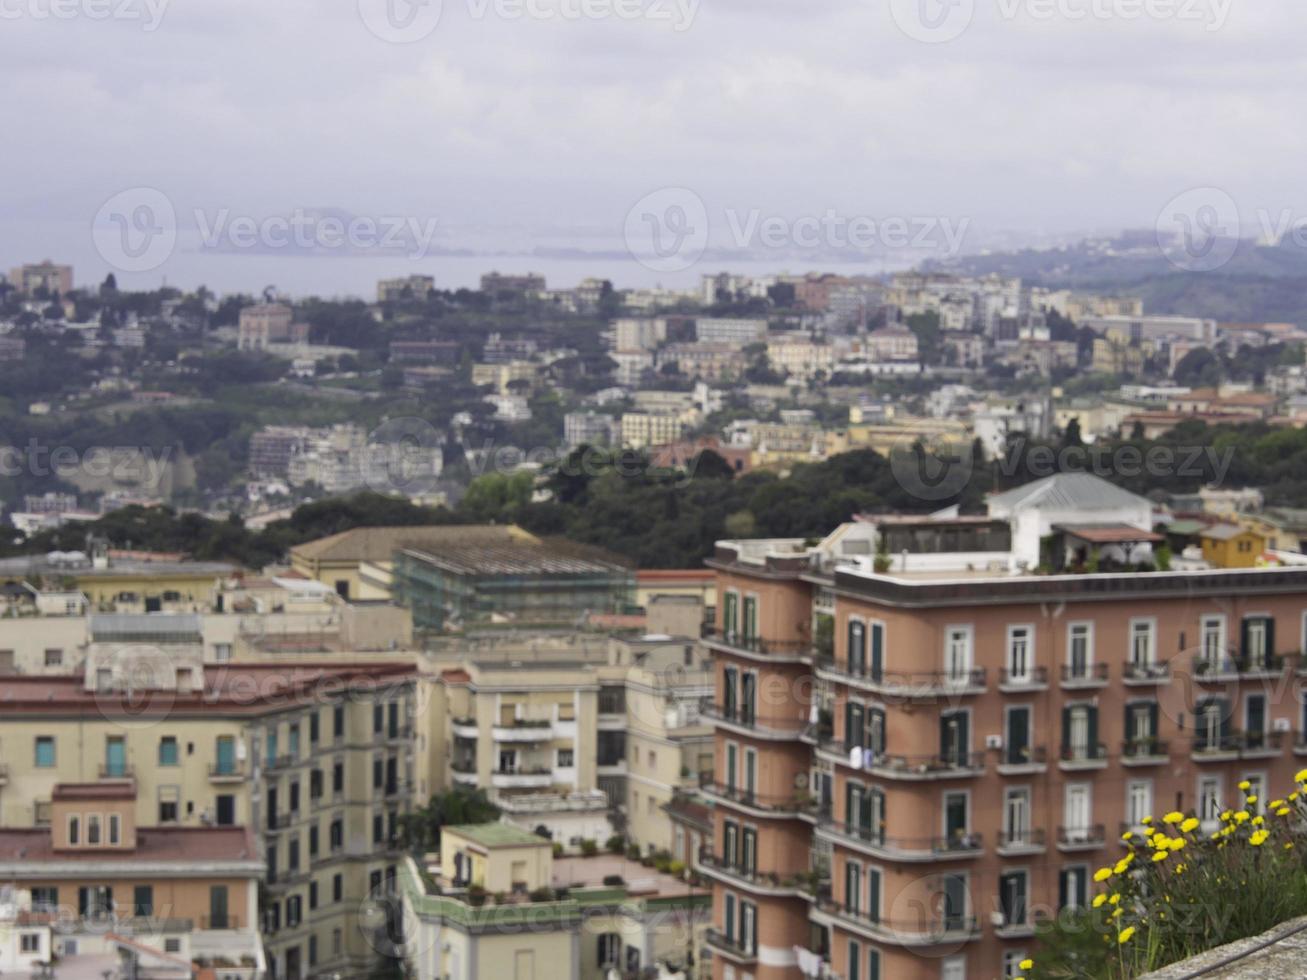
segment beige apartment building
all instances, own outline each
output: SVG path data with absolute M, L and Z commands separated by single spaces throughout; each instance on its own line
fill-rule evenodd
M 1249 779 L 1259 800 L 1289 785 L 1306 752 L 1307 711 L 1297 692 L 1307 618 L 1307 568 L 1153 572 L 1139 567 L 1085 575 L 1016 572 L 997 522 L 879 520 L 872 535 L 886 535 L 895 570 L 877 573 L 863 523 L 812 548 L 800 541 L 721 541 L 709 564 L 718 573 L 719 617 L 708 644 L 716 665 L 715 772 L 702 794 L 713 805 L 713 842 L 702 866 L 714 883 L 714 923 L 708 939 L 715 980 L 787 980 L 830 974 L 848 980 L 959 980 L 1017 976 L 1039 921 L 1093 899 L 1092 871 L 1121 857 L 1120 835 L 1155 813 L 1182 809 L 1214 827 L 1220 811 L 1242 797 L 1236 784 Z
M 138 826 L 180 831 L 238 827 L 252 828 L 266 870 L 261 925 L 271 976 L 298 978 L 329 967 L 349 975 L 368 969 L 376 955 L 357 926 L 360 907 L 368 895 L 392 886 L 399 857 L 398 825 L 412 798 L 428 791 L 410 759 L 415 717 L 415 668 L 404 663 L 295 660 L 289 663 L 206 664 L 166 645 L 125 643 L 92 645 L 83 673 L 59 676 L 17 675 L 7 678 L 0 715 L 0 823 L 7 828 L 52 828 L 58 819 L 60 785 L 130 786 L 130 819 Z
M 698 711 L 711 692 L 711 680 L 694 637 L 612 638 L 597 634 L 566 634 L 531 638 L 482 636 L 441 642 L 424 656 L 422 691 L 426 740 L 418 742 L 418 766 L 433 787 L 481 787 L 501 809 L 505 820 L 527 831 L 542 830 L 571 854 L 589 840 L 600 846 L 619 831 L 647 852 L 670 849 L 672 830 L 660 807 L 694 784 L 711 763 L 712 732 Z

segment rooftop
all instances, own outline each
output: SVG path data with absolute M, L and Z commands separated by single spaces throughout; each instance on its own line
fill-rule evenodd
M 438 526 L 365 527 L 357 528 L 295 546 L 290 550 L 293 556 L 312 561 L 385 561 L 391 559 L 395 551 L 405 548 L 427 548 L 453 546 L 485 547 L 498 543 L 535 542 L 539 539 L 514 525 L 444 525 Z
M 1095 544 L 1135 543 L 1140 542 L 1160 542 L 1165 539 L 1159 534 L 1127 525 L 1109 524 L 1098 524 L 1082 525 L 1065 524 L 1053 526 L 1053 530 L 1063 532 L 1080 540 Z
M 630 571 L 619 558 L 597 549 L 557 540 L 543 541 L 532 539 L 531 541 L 483 542 L 461 542 L 404 549 L 404 553 L 418 560 L 456 574 L 494 576 L 540 575 L 572 575 L 625 573 Z
M 488 849 L 531 846 L 552 847 L 549 840 L 506 823 L 485 823 L 487 824 L 446 826 L 442 832 L 456 835 Z
M 1031 506 L 1038 506 L 1051 509 L 1098 510 L 1122 507 L 1150 507 L 1147 499 L 1125 490 L 1102 478 L 1090 473 L 1060 473 L 992 496 L 987 500 L 991 513 L 1012 511 Z
M 43 863 L 73 864 L 93 862 L 97 865 L 121 865 L 128 874 L 137 871 L 142 864 L 193 864 L 219 862 L 261 861 L 252 833 L 245 827 L 158 827 L 138 828 L 135 849 L 111 848 L 55 850 L 49 827 L 0 829 L 0 870 L 6 878 L 23 877 L 25 867 L 38 874 L 42 870 L 31 866 Z

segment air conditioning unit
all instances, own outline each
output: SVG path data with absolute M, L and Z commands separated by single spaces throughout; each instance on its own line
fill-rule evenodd
M 1006 922 L 1004 914 L 1000 911 L 995 911 L 990 913 L 991 925 L 996 928 L 1000 928 L 1004 926 Z
M 1291 719 L 1285 718 L 1278 718 L 1273 720 L 1273 731 L 1278 732 L 1290 732 L 1292 729 L 1292 723 Z
M 990 750 L 1001 750 L 1003 747 L 1003 735 L 988 735 L 985 740 L 986 748 Z

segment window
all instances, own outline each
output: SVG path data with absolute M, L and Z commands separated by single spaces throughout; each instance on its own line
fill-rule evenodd
M 1068 676 L 1075 679 L 1085 679 L 1089 677 L 1093 661 L 1093 630 L 1090 622 L 1068 624 Z
M 108 838 L 109 845 L 117 845 L 121 843 L 121 815 L 117 813 L 110 813 L 107 818 Z
M 1007 658 L 1008 680 L 1012 682 L 1030 682 L 1033 678 L 1033 628 L 1029 626 L 1010 626 L 1008 630 L 1008 647 Z
M 73 814 L 68 816 L 68 841 L 70 846 L 78 846 L 80 843 L 80 819 L 78 815 Z
M 215 643 L 213 647 L 213 658 L 215 663 L 226 663 L 230 661 L 232 652 L 232 645 L 229 643 Z
M 318 743 L 320 736 L 320 719 L 319 712 L 315 711 L 309 716 L 309 739 L 310 743 Z
M 178 787 L 172 786 L 159 787 L 159 822 L 163 824 L 176 822 L 179 818 L 179 803 L 180 795 Z
M 38 736 L 35 741 L 35 759 L 34 763 L 37 768 L 54 768 L 56 763 L 55 739 L 49 736 Z
M 848 642 L 847 659 L 848 669 L 851 673 L 860 675 L 865 673 L 866 667 L 866 655 L 865 626 L 863 622 L 856 620 L 850 620 L 848 624 Z
M 1249 811 L 1255 815 L 1264 814 L 1266 802 L 1266 780 L 1263 774 L 1247 774 L 1243 779 L 1249 783 L 1249 788 L 1245 791 L 1241 791 L 1245 798 L 1242 802 L 1243 808 Z M 1246 803 L 1247 797 L 1255 797 L 1256 803 Z
M 86 841 L 88 846 L 97 846 L 101 844 L 101 817 L 97 814 L 91 814 L 86 816 Z
M 570 749 L 559 749 L 557 753 L 557 768 L 572 768 L 574 765 L 574 750 Z
M 1198 808 L 1197 815 L 1207 828 L 1215 827 L 1219 822 L 1219 816 L 1222 810 L 1222 802 L 1221 781 L 1220 777 L 1210 776 L 1204 776 L 1199 780 L 1198 795 Z
M 945 660 L 944 668 L 947 680 L 955 682 L 964 682 L 969 679 L 972 663 L 972 631 L 970 627 L 949 627 L 946 631 Z
M 381 734 L 384 729 L 384 706 L 380 703 L 373 705 L 373 730 L 374 734 Z
M 332 934 L 332 945 L 333 955 L 340 955 L 342 948 L 342 930 L 339 928 L 334 928 Z
M 142 918 L 152 916 L 154 911 L 152 886 L 146 885 L 139 885 L 134 887 L 133 900 L 133 916 Z
M 44 650 L 44 665 L 47 667 L 58 667 L 63 665 L 63 652 L 62 648 L 48 648 Z
M 1027 895 L 1028 889 L 1027 872 L 1022 869 L 1001 874 L 999 881 L 999 896 L 1004 925 L 1009 926 L 1025 925 L 1027 920 Z
M 1062 869 L 1059 875 L 1059 909 L 1068 908 L 1082 908 L 1086 905 L 1087 883 L 1087 869 L 1083 864 Z
M 165 938 L 164 943 L 164 952 L 169 953 L 176 954 L 181 952 L 181 940 L 177 938 Z
M 1065 838 L 1068 842 L 1078 843 L 1090 841 L 1091 835 L 1091 827 L 1092 801 L 1090 784 L 1085 783 L 1069 784 L 1065 787 L 1063 830 Z
M 310 911 L 315 910 L 318 904 L 318 887 L 316 882 L 310 882 L 308 890 L 308 904 Z
M 847 962 L 848 966 L 847 975 L 847 980 L 864 980 L 861 976 L 861 969 L 862 951 L 860 943 L 849 939 L 847 949 Z
M 332 786 L 334 794 L 344 793 L 344 766 L 343 762 L 336 762 L 333 767 Z
M 178 744 L 175 736 L 163 736 L 160 740 L 158 754 L 158 765 L 163 766 L 177 766 L 179 762 Z
M 1127 702 L 1126 713 L 1127 754 L 1133 756 L 1160 755 L 1161 747 L 1157 740 L 1158 724 L 1158 704 L 1154 701 Z
M 1211 615 L 1202 617 L 1200 624 L 1200 654 L 1202 663 L 1213 667 L 1222 664 L 1225 659 L 1226 644 L 1225 617 L 1221 615 Z
M 1156 661 L 1155 632 L 1155 621 L 1151 619 L 1131 620 L 1130 629 L 1130 656 L 1132 665 L 1137 667 L 1152 666 Z
M 1271 656 L 1274 652 L 1274 621 L 1267 616 L 1245 618 L 1242 625 L 1243 632 L 1241 657 L 1244 668 L 1252 670 L 1265 670 L 1270 664 Z
M 332 900 L 337 903 L 343 901 L 343 875 L 338 873 L 333 876 L 332 885 Z
M 1137 829 L 1143 827 L 1143 819 L 1152 814 L 1153 804 L 1153 788 L 1151 780 L 1132 780 L 1127 783 L 1126 790 L 1126 822 L 1129 827 Z
M 31 888 L 31 907 L 33 912 L 54 912 L 58 906 L 58 888 L 51 886 L 44 886 Z
M 288 754 L 292 760 L 298 759 L 300 755 L 300 726 L 297 724 L 291 724 L 288 729 Z
M 1004 821 L 1004 833 L 1009 844 L 1022 844 L 1031 843 L 1031 815 L 1030 790 L 1025 787 L 1008 788 L 1005 792 Z
M 605 933 L 598 936 L 598 963 L 601 968 L 615 967 L 618 965 L 622 944 L 621 935 L 617 933 Z
M 1098 710 L 1096 706 L 1087 704 L 1074 704 L 1063 708 L 1062 759 L 1070 761 L 1089 761 L 1101 758 L 1098 740 Z
M 25 954 L 38 954 L 41 950 L 42 933 L 22 933 L 20 936 L 20 951 Z
M 317 856 L 319 849 L 319 829 L 316 823 L 309 827 L 308 834 L 308 853 L 311 858 Z
M 345 734 L 345 711 L 343 705 L 337 705 L 333 707 L 333 737 L 337 739 L 343 738 Z

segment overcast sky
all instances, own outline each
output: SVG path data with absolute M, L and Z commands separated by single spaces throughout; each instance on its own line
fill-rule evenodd
M 6 94 L 0 101 L 0 266 L 49 255 L 77 262 L 79 282 L 112 267 L 91 244 L 91 225 L 107 200 L 132 188 L 154 188 L 175 208 L 182 246 L 141 281 L 195 278 L 193 225 L 245 216 L 259 222 L 305 209 L 437 223 L 439 248 L 530 248 L 543 242 L 615 250 L 633 205 L 659 188 L 687 188 L 705 205 L 715 244 L 741 244 L 725 216 L 928 218 L 967 223 L 973 244 L 1007 231 L 1028 235 L 1152 225 L 1169 200 L 1191 187 L 1220 187 L 1247 215 L 1262 207 L 1307 215 L 1303 170 L 1304 4 L 1282 0 L 977 0 L 940 8 L 930 0 L 530 0 L 449 0 L 419 8 L 388 0 L 172 0 L 0 0 L 0 54 Z M 708 270 L 662 270 L 669 280 Z

